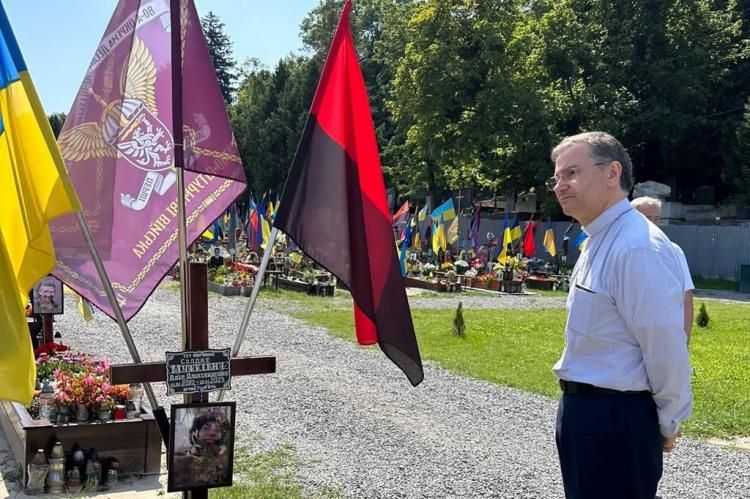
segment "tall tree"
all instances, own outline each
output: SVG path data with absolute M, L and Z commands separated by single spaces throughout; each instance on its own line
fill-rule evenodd
M 228 104 L 232 102 L 233 96 L 235 89 L 234 84 L 236 80 L 236 76 L 235 71 L 236 63 L 233 58 L 232 51 L 232 43 L 229 37 L 224 31 L 225 27 L 224 23 L 210 10 L 201 20 L 201 24 L 206 38 L 210 54 L 225 102 Z
M 242 159 L 246 169 L 252 191 L 257 194 L 269 191 L 280 192 L 292 162 L 319 76 L 320 66 L 306 57 L 288 56 L 280 61 L 272 72 L 255 61 L 246 64 L 244 79 L 240 86 L 236 105 L 232 107 L 231 117 Z
M 724 172 L 724 181 L 735 190 L 735 199 L 746 206 L 750 206 L 750 184 L 747 183 L 750 178 L 750 98 L 748 98 L 745 108 L 743 119 L 736 128 L 734 137 L 735 141 L 731 155 L 728 159 L 728 165 Z
M 59 113 L 53 113 L 48 116 L 48 120 L 52 129 L 55 138 L 57 138 L 62 128 L 66 118 L 66 114 L 61 112 Z
M 618 0 L 610 2 L 591 2 L 587 0 L 536 1 L 535 15 L 530 17 L 524 36 L 528 61 L 539 62 L 536 90 L 549 114 L 554 139 L 584 130 L 603 129 L 617 135 L 629 148 L 634 160 L 636 181 L 655 180 L 673 184 L 685 201 L 696 186 L 719 183 L 723 160 L 720 152 L 721 132 L 728 108 L 724 92 L 731 83 L 731 71 L 743 57 L 739 19 L 732 5 L 723 10 L 710 0 Z M 741 111 L 741 102 L 729 105 Z
M 413 8 L 418 2 L 411 0 L 360 0 L 354 3 L 351 20 L 352 31 L 368 93 L 379 146 L 382 156 L 381 160 L 387 183 L 403 192 L 414 188 L 406 171 L 407 165 L 401 160 L 410 158 L 404 152 L 404 130 L 395 126 L 386 102 L 392 91 L 397 65 L 406 45 L 404 30 Z M 343 0 L 324 0 L 305 17 L 301 24 L 300 33 L 305 47 L 312 55 L 312 63 L 321 65 L 329 47 L 343 3 Z
M 399 62 L 390 107 L 398 124 L 406 128 L 406 148 L 412 154 L 417 182 L 427 182 L 430 191 L 474 186 L 493 191 L 512 188 L 521 183 L 527 188 L 529 164 L 519 160 L 519 138 L 524 130 L 524 115 L 517 105 L 524 100 L 515 94 L 528 91 L 514 82 L 508 48 L 520 11 L 518 2 L 503 0 L 428 0 L 416 6 L 407 26 L 407 42 L 404 55 Z M 514 178 L 517 173 L 524 178 L 523 182 Z

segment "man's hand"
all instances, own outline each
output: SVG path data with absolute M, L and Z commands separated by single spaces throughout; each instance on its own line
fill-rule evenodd
M 681 436 L 681 432 L 676 432 L 673 436 L 669 437 L 662 437 L 662 447 L 663 451 L 668 453 L 672 451 L 676 446 L 677 439 Z

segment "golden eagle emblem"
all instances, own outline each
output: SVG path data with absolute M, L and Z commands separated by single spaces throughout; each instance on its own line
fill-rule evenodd
M 153 57 L 141 39 L 134 37 L 133 47 L 123 67 L 120 80 L 120 87 L 123 99 L 107 102 L 90 88 L 89 92 L 103 108 L 100 123 L 94 122 L 83 123 L 63 132 L 57 141 L 63 157 L 66 161 L 84 161 L 92 158 L 123 157 L 136 167 L 149 171 L 159 171 L 173 167 L 171 132 L 157 117 L 155 88 L 157 73 Z

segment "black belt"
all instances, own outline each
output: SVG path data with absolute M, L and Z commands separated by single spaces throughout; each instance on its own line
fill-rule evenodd
M 559 382 L 562 391 L 567 394 L 614 394 L 637 395 L 650 394 L 650 391 L 620 391 L 596 386 L 584 383 L 560 379 Z

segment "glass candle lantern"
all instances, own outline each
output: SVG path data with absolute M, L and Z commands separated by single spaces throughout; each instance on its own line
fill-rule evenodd
M 128 386 L 128 400 L 133 402 L 137 411 L 139 415 L 141 411 L 143 395 L 144 391 L 143 386 L 139 383 L 135 383 Z
M 46 477 L 49 470 L 49 466 L 43 449 L 39 449 L 27 467 L 28 478 L 26 492 L 29 495 L 34 495 L 43 494 L 45 485 Z
M 64 470 L 65 458 L 63 448 L 61 443 L 57 442 L 54 446 L 49 459 L 49 471 L 47 475 L 47 481 L 48 492 L 51 494 L 61 494 L 64 492 L 65 482 Z

